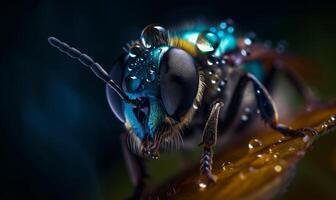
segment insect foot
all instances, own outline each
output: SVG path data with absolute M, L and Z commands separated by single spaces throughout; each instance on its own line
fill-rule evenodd
M 206 186 L 216 182 L 217 180 L 217 176 L 213 175 L 211 171 L 212 171 L 212 157 L 213 151 L 209 148 L 210 149 L 205 149 L 203 156 L 200 162 L 200 166 L 201 176 L 199 183 L 199 187 L 201 188 L 205 188 Z

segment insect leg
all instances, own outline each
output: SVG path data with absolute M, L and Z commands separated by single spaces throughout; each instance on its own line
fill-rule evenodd
M 236 115 L 238 114 L 239 108 L 243 99 L 243 95 L 245 91 L 247 85 L 249 81 L 248 77 L 244 75 L 242 76 L 241 76 L 236 87 L 235 88 L 232 97 L 230 101 L 226 113 L 225 111 L 225 116 L 223 116 L 222 124 L 221 122 L 219 125 L 219 127 L 224 133 L 226 129 L 229 128 L 235 119 Z
M 123 157 L 124 157 L 128 171 L 129 174 L 132 182 L 135 186 L 132 196 L 130 199 L 134 198 L 138 198 L 142 196 L 146 190 L 147 184 L 149 177 L 146 166 L 144 162 L 143 158 L 134 154 L 134 153 L 129 150 L 127 143 L 127 137 L 128 137 L 127 133 L 125 133 L 120 136 L 121 141 Z
M 203 135 L 202 142 L 199 144 L 203 146 L 203 153 L 202 158 L 200 164 L 200 168 L 201 174 L 205 175 L 210 182 L 215 182 L 216 180 L 216 176 L 212 174 L 212 168 L 213 150 L 213 146 L 215 146 L 217 139 L 217 128 L 218 124 L 219 112 L 223 105 L 223 103 L 221 102 L 215 102 L 212 107 L 210 114 L 203 131 Z
M 278 122 L 278 113 L 275 106 L 273 101 L 270 95 L 266 89 L 254 76 L 250 74 L 245 74 L 246 78 L 253 83 L 256 99 L 258 108 L 259 108 L 261 116 L 270 127 L 280 132 L 285 135 L 292 136 L 302 136 L 302 133 L 297 131 Z
M 311 105 L 316 103 L 319 102 L 318 99 L 313 92 L 304 82 L 300 76 L 288 67 L 284 66 L 283 64 L 279 62 L 280 63 L 274 63 L 271 68 L 268 74 L 264 83 L 265 87 L 270 91 L 270 90 L 273 86 L 275 76 L 277 73 L 281 73 L 285 75 L 285 76 L 293 86 L 300 96 L 302 96 L 306 103 Z

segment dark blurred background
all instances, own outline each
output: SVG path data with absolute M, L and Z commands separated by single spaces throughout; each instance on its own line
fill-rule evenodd
M 120 151 L 119 135 L 123 130 L 122 125 L 113 115 L 106 101 L 104 84 L 93 75 L 89 70 L 50 47 L 47 41 L 48 36 L 56 36 L 90 55 L 107 68 L 122 51 L 121 47 L 130 40 L 138 38 L 143 27 L 151 23 L 158 23 L 168 27 L 181 23 L 201 19 L 219 22 L 229 17 L 234 19 L 242 31 L 255 31 L 260 38 L 276 41 L 286 39 L 289 44 L 289 51 L 315 62 L 323 73 L 318 77 L 307 77 L 310 81 L 319 80 L 320 84 L 312 86 L 317 93 L 326 99 L 336 95 L 336 89 L 334 81 L 336 74 L 334 58 L 336 41 L 335 14 L 336 7 L 331 3 L 318 1 L 314 2 L 297 3 L 282 0 L 264 1 L 209 1 L 150 0 L 142 1 L 97 1 L 32 0 L 28 1 L 1 1 L 0 60 L 0 95 L 1 127 L 0 200 L 25 199 L 72 199 L 93 200 L 121 199 L 130 192 L 131 186 Z M 297 174 L 287 193 L 280 199 L 336 199 L 336 138 L 334 134 L 321 139 L 299 165 Z M 177 167 L 168 165 L 168 158 L 163 158 L 162 164 L 154 164 L 153 170 L 158 180 L 162 179 L 175 172 Z

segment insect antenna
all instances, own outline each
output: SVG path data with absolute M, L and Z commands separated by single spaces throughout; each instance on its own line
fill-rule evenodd
M 70 57 L 78 60 L 84 65 L 90 68 L 96 76 L 102 80 L 110 86 L 123 100 L 138 107 L 141 107 L 142 103 L 142 101 L 138 99 L 130 99 L 115 82 L 111 79 L 109 77 L 108 73 L 101 67 L 99 63 L 95 62 L 92 58 L 73 47 L 70 47 L 67 43 L 63 42 L 58 39 L 54 37 L 49 37 L 47 41 L 51 44 L 50 45 L 56 48 L 63 53 L 64 53 Z

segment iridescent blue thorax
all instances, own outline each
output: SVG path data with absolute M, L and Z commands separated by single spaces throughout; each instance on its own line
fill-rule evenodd
M 238 44 L 238 40 L 239 36 L 235 31 L 235 27 L 231 23 L 227 22 L 223 22 L 215 26 L 210 27 L 202 24 L 197 25 L 192 29 L 184 30 L 177 33 L 178 36 L 184 40 L 196 46 L 201 55 L 209 55 L 208 60 L 212 63 L 213 58 L 221 60 L 225 54 L 230 53 L 234 51 L 239 49 Z M 241 67 L 246 71 L 256 76 L 256 79 L 263 80 L 265 73 L 261 63 L 258 61 L 250 61 L 242 64 Z M 250 33 L 253 35 L 251 39 L 250 36 L 245 37 L 243 41 L 245 46 L 249 47 L 252 43 L 252 38 L 255 37 L 254 33 Z M 243 50 L 240 56 L 247 56 L 247 50 Z
M 133 105 L 124 102 L 124 113 L 127 120 L 135 133 L 141 140 L 147 133 L 153 138 L 156 129 L 163 119 L 165 115 L 165 113 L 161 105 L 159 98 L 160 93 L 159 76 L 160 72 L 159 67 L 162 56 L 169 48 L 168 46 L 164 46 L 142 51 L 140 51 L 135 54 L 130 53 L 127 58 L 126 65 L 122 82 L 122 87 L 126 94 L 132 99 L 140 98 L 145 99 L 148 105 L 141 110 L 134 109 Z M 139 117 L 139 112 L 142 112 L 143 117 Z

